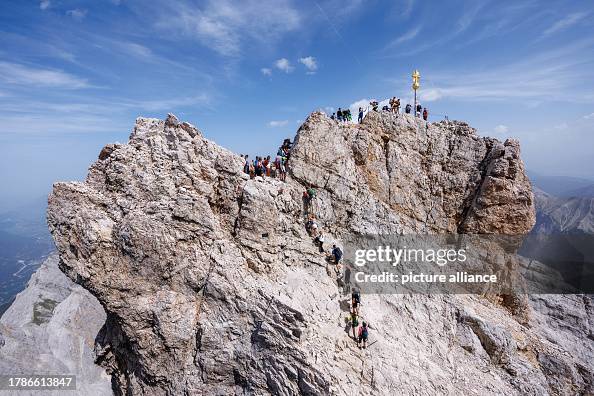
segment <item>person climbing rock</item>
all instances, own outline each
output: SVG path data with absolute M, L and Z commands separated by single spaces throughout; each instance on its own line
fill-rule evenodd
M 428 117 L 428 112 L 427 108 L 424 108 L 422 115 L 423 115 L 423 118 L 426 122 Z
M 400 108 L 400 98 L 396 98 L 394 105 L 394 109 L 396 114 L 399 114 Z
M 351 313 L 350 318 L 350 323 L 352 330 L 353 335 L 353 339 L 357 340 L 357 328 L 359 325 L 359 321 L 358 314 L 354 313 Z
M 372 106 L 372 110 L 376 112 L 378 111 L 378 109 L 379 103 L 376 101 L 371 101 L 370 104 Z
M 360 292 L 356 289 L 352 291 L 351 302 L 352 311 L 358 315 L 361 303 Z
M 422 108 L 421 104 L 419 104 L 421 103 L 417 104 L 416 111 L 416 117 L 420 117 L 421 116 Z
M 368 324 L 364 321 L 363 320 L 361 327 L 359 328 L 357 342 L 357 346 L 360 347 L 362 343 L 362 348 L 366 348 L 367 344 L 368 336 Z
M 313 208 L 313 200 L 316 196 L 316 191 L 314 188 L 310 187 L 306 189 L 303 194 L 305 210 L 309 213 Z
M 311 215 L 310 215 L 309 219 L 306 224 L 306 230 L 310 235 L 310 236 L 314 237 L 317 235 L 318 229 L 318 225 L 316 221 L 315 216 Z
M 336 118 L 336 113 L 331 113 L 333 114 L 329 117 L 333 120 L 337 119 Z
M 412 106 L 409 104 L 407 104 L 405 108 L 405 112 L 406 114 L 410 114 L 412 109 Z
M 336 115 L 337 113 L 337 120 L 340 121 L 338 122 L 343 121 L 343 113 L 341 108 L 338 108 Z
M 334 261 L 335 264 L 339 265 L 343 254 L 341 250 L 338 246 L 334 245 L 333 244 L 332 254 Z
M 324 249 L 323 245 L 325 240 L 323 233 L 320 231 L 317 235 L 314 240 L 314 243 L 319 247 L 319 251 L 320 253 L 324 253 Z
M 364 113 L 362 107 L 359 107 L 358 119 L 358 123 L 362 123 L 364 115 Z

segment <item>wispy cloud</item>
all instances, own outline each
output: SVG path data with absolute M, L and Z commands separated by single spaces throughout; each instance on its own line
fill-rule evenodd
M 50 0 L 41 0 L 39 4 L 39 6 L 41 10 L 45 10 L 49 8 L 51 4 Z
M 289 121 L 287 120 L 281 120 L 279 121 L 270 121 L 268 124 L 268 126 L 274 128 L 279 127 L 283 127 L 287 125 L 288 125 Z
M 204 6 L 198 7 L 193 2 L 187 1 L 172 2 L 168 1 L 157 1 L 151 5 L 159 7 L 159 15 L 163 17 L 155 23 L 158 28 L 179 33 L 187 37 L 194 38 L 204 45 L 225 56 L 241 56 L 243 46 L 254 42 L 267 43 L 273 42 L 286 32 L 292 31 L 299 27 L 301 22 L 301 15 L 291 4 L 288 0 L 275 1 L 271 0 L 245 0 L 238 6 L 229 0 L 208 0 Z
M 308 56 L 308 57 L 299 58 L 298 61 L 305 66 L 308 70 L 308 74 L 312 74 L 315 73 L 318 67 L 316 59 L 312 56 Z
M 55 70 L 36 68 L 14 63 L 0 61 L 0 81 L 10 84 L 46 87 L 52 87 L 68 89 L 77 89 L 86 88 L 90 86 L 87 80 L 59 70 Z
M 276 60 L 274 64 L 275 67 L 280 70 L 286 73 L 288 73 L 292 72 L 294 68 L 291 65 L 289 60 L 285 58 L 281 58 L 277 60 Z
M 261 68 L 260 70 L 263 75 L 266 76 L 271 76 L 272 74 L 272 70 L 269 68 Z
M 515 62 L 498 66 L 493 65 L 487 70 L 465 73 L 461 76 L 459 72 L 448 73 L 428 72 L 431 77 L 430 83 L 421 86 L 420 97 L 422 101 L 432 101 L 444 98 L 463 100 L 523 100 L 536 102 L 565 100 L 569 102 L 588 102 L 594 99 L 587 83 L 594 82 L 590 71 L 594 61 L 594 56 L 584 54 L 592 54 L 593 40 L 583 40 L 583 41 L 541 53 L 529 55 L 522 59 Z M 399 86 L 402 80 L 398 80 Z
M 83 20 L 86 16 L 89 10 L 76 8 L 77 9 L 66 10 L 66 14 L 74 19 L 79 21 Z
M 501 135 L 505 135 L 509 130 L 509 128 L 505 125 L 497 125 L 493 130 L 495 134 Z
M 422 27 L 418 26 L 406 32 L 397 38 L 393 40 L 386 45 L 386 49 L 388 49 L 399 45 L 403 43 L 411 40 L 418 36 L 419 33 Z
M 570 14 L 559 20 L 554 23 L 542 33 L 542 36 L 545 37 L 561 31 L 566 29 L 576 24 L 585 18 L 589 13 L 587 12 L 576 12 Z
M 582 117 L 585 119 L 594 119 L 594 113 L 589 114 Z
M 144 58 L 148 59 L 153 57 L 154 55 L 151 49 L 145 46 L 136 43 L 128 42 L 122 42 L 118 44 L 130 54 L 137 57 Z

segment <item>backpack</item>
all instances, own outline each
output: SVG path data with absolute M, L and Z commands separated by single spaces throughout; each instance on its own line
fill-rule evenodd
M 360 304 L 360 296 L 359 292 L 353 292 L 352 296 L 356 303 L 359 304 Z
M 307 194 L 308 194 L 310 198 L 314 198 L 316 196 L 316 192 L 315 189 L 311 188 L 307 189 Z
M 364 328 L 363 326 L 362 333 L 362 337 L 365 339 L 367 339 L 368 335 L 368 329 L 366 325 Z
M 336 247 L 334 250 L 334 254 L 337 260 L 337 261 L 341 259 L 342 255 L 342 250 L 341 252 L 340 248 Z
M 358 318 L 355 316 L 351 318 L 351 323 L 353 327 L 357 327 L 359 325 Z

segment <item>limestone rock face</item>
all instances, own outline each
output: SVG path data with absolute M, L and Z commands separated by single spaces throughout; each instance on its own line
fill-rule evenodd
M 96 299 L 80 286 L 75 284 L 58 269 L 59 257 L 55 253 L 46 260 L 31 278 L 25 290 L 18 294 L 15 300 L 0 320 L 0 375 L 61 375 L 68 374 L 76 376 L 77 391 L 68 391 L 69 394 L 84 395 L 111 395 L 111 382 L 104 369 L 94 363 L 95 358 L 94 349 L 95 337 L 105 321 L 105 313 Z M 40 391 L 15 391 L 1 394 L 27 395 L 37 395 Z M 59 395 L 65 393 L 57 391 L 44 393 Z
M 371 112 L 361 125 L 338 124 L 321 113 L 313 113 L 299 130 L 292 150 L 288 182 L 244 176 L 242 158 L 206 140 L 198 129 L 170 115 L 165 121 L 139 118 L 127 144 L 105 146 L 84 183 L 57 183 L 49 200 L 48 222 L 60 254 L 62 271 L 97 297 L 107 312 L 107 321 L 98 338 L 97 358 L 112 376 L 116 393 L 156 395 L 203 394 L 348 395 L 357 394 L 565 394 L 569 388 L 583 394 L 591 391 L 592 378 L 591 307 L 588 297 L 569 300 L 544 309 L 539 299 L 530 303 L 542 307 L 521 324 L 509 309 L 492 299 L 466 295 L 364 295 L 362 316 L 371 325 L 369 349 L 358 350 L 345 323 L 350 295 L 339 287 L 324 257 L 306 233 L 302 192 L 311 185 L 319 191 L 313 207 L 330 245 L 351 233 L 432 233 L 455 232 L 526 234 L 534 223 L 533 197 L 516 141 L 501 142 L 479 136 L 466 124 L 455 122 L 431 124 L 405 116 Z M 570 311 L 581 324 L 568 329 L 561 325 Z M 578 344 L 560 342 L 569 333 Z
M 409 233 L 453 232 L 476 233 L 524 234 L 532 228 L 535 220 L 533 197 L 530 184 L 525 174 L 518 141 L 510 140 L 503 143 L 491 138 L 480 138 L 468 124 L 459 122 L 423 123 L 411 117 L 383 112 L 369 112 L 362 125 L 340 125 L 318 113 L 312 114 L 300 129 L 292 155 L 291 168 L 293 177 L 303 183 L 323 188 L 333 199 L 331 214 L 338 220 L 349 220 L 348 229 L 371 233 L 386 231 Z

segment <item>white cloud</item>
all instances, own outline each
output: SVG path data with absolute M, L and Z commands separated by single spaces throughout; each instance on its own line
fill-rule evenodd
M 80 20 L 79 21 L 85 18 L 88 12 L 86 9 L 80 9 L 76 8 L 78 9 L 74 9 L 66 11 L 66 14 L 76 20 Z
M 582 118 L 587 119 L 594 119 L 594 113 L 590 113 L 592 114 L 586 115 Z
M 290 73 L 293 69 L 291 65 L 289 60 L 285 58 L 281 58 L 274 62 L 275 67 L 282 71 L 286 73 Z
M 269 68 L 261 68 L 260 70 L 263 75 L 266 76 L 271 76 L 272 74 L 272 70 Z
M 386 48 L 390 48 L 411 40 L 415 38 L 419 33 L 422 27 L 418 26 L 417 26 L 397 38 L 386 45 Z
M 273 128 L 286 126 L 287 125 L 289 121 L 287 120 L 282 120 L 278 121 L 270 121 L 268 124 L 269 127 L 273 127 Z
M 459 71 L 443 73 L 430 70 L 423 73 L 431 82 L 429 88 L 421 76 L 421 87 L 418 93 L 422 100 L 433 101 L 446 98 L 469 101 L 476 100 L 512 100 L 526 104 L 536 104 L 548 101 L 564 101 L 576 103 L 591 103 L 594 97 L 588 84 L 576 84 L 580 81 L 592 82 L 592 76 L 589 66 L 594 61 L 593 40 L 586 39 L 519 59 L 514 62 L 497 65 L 493 65 L 488 69 L 467 72 L 461 75 Z M 406 84 L 400 79 L 393 81 L 403 89 L 401 94 L 409 93 L 408 75 Z
M 429 102 L 439 100 L 443 96 L 441 91 L 438 89 L 431 88 L 429 89 L 423 90 L 419 92 L 419 99 L 425 101 Z
M 264 43 L 269 44 L 276 41 L 284 34 L 298 28 L 301 23 L 301 15 L 289 0 L 247 0 L 237 3 L 230 0 L 208 0 L 201 6 L 197 6 L 194 1 L 184 0 L 175 2 L 167 1 L 157 1 L 150 3 L 156 14 L 161 18 L 155 23 L 158 28 L 171 31 L 196 39 L 205 46 L 224 56 L 235 57 L 241 55 L 245 45 L 252 45 L 256 43 Z M 143 3 L 143 9 L 138 13 L 147 13 Z
M 0 62 L 0 80 L 10 84 L 35 86 L 56 87 L 68 89 L 76 89 L 85 88 L 90 86 L 87 80 L 59 70 L 42 69 L 25 66 L 20 64 L 5 62 Z
M 41 0 L 39 6 L 41 10 L 45 10 L 49 8 L 51 4 L 50 0 Z
M 586 12 L 577 12 L 568 15 L 561 19 L 557 21 L 547 29 L 543 32 L 543 36 L 548 36 L 555 33 L 566 29 L 576 24 L 587 16 L 589 14 Z
M 318 67 L 317 62 L 315 58 L 311 56 L 307 56 L 309 57 L 299 58 L 299 63 L 302 63 L 310 72 L 314 72 L 316 71 Z
M 366 109 L 369 105 L 371 101 L 376 100 L 374 99 L 361 99 L 352 103 L 348 106 L 348 107 L 354 115 L 356 111 L 357 113 L 360 106 L 364 109 Z
M 119 42 L 118 45 L 124 50 L 128 53 L 137 57 L 144 58 L 149 58 L 153 57 L 153 53 L 149 48 L 139 44 L 130 42 Z
M 507 126 L 503 125 L 497 125 L 494 129 L 494 131 L 496 134 L 503 135 L 507 133 L 509 129 Z

